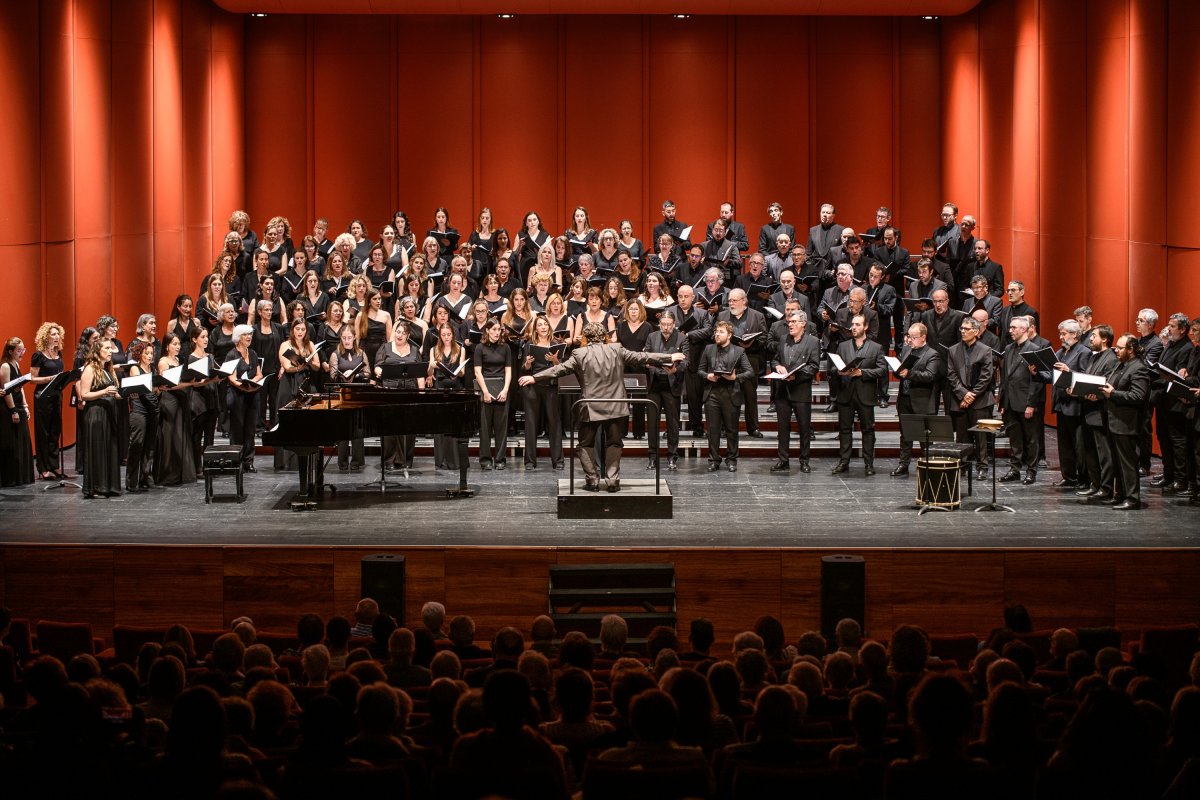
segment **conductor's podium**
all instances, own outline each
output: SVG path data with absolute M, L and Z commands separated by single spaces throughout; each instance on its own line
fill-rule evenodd
M 575 492 L 571 494 L 571 481 L 567 479 L 558 479 L 558 519 L 671 519 L 673 515 L 673 498 L 665 481 L 659 482 L 659 490 L 656 494 L 656 479 L 622 479 L 620 492 L 609 493 L 602 479 L 598 493 L 585 490 L 583 477 L 579 475 L 576 479 Z

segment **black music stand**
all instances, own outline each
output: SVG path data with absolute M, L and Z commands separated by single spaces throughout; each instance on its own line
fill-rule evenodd
M 989 441 L 991 478 L 992 488 L 992 498 L 990 502 L 975 509 L 976 512 L 987 511 L 1003 511 L 1011 513 L 1016 513 L 1014 508 L 997 502 L 996 487 L 996 441 L 1001 432 L 1004 431 L 1004 427 L 996 428 L 984 427 L 977 424 L 967 430 L 972 433 L 981 433 L 988 437 Z
M 953 421 L 947 416 L 911 414 L 900 414 L 899 418 L 901 427 L 901 437 L 911 442 L 921 442 L 922 446 L 921 458 L 926 460 L 927 466 L 931 457 L 931 443 L 953 441 L 954 437 Z M 950 511 L 954 509 L 933 505 L 927 502 L 918 509 L 918 516 L 928 511 Z M 921 488 L 918 484 L 918 495 Z
M 69 384 L 78 380 L 82 373 L 81 369 L 73 369 L 56 374 L 49 383 L 45 384 L 35 392 L 35 401 L 43 395 L 49 393 L 59 393 Z M 82 490 L 82 484 L 66 480 L 65 471 L 63 436 L 63 427 L 60 423 L 60 429 L 58 439 L 59 446 L 58 451 L 59 459 L 58 470 L 60 477 L 57 481 L 43 487 L 43 492 L 55 489 L 73 487 Z M 59 401 L 61 406 L 61 396 Z

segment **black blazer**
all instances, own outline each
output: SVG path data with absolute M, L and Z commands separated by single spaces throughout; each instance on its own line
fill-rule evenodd
M 1109 378 L 1119 365 L 1115 352 L 1110 348 L 1101 353 L 1093 355 L 1084 371 L 1090 374 L 1102 376 Z M 1092 401 L 1080 399 L 1085 423 L 1094 427 L 1104 427 L 1105 399 L 1103 393 L 1096 393 L 1097 400 Z
M 961 402 L 968 392 L 974 392 L 977 397 L 969 408 L 980 409 L 993 405 L 995 401 L 993 389 L 995 370 L 995 362 L 992 349 L 981 341 L 977 341 L 973 346 L 969 347 L 962 341 L 948 349 L 946 357 L 946 374 L 948 383 L 956 401 Z M 950 410 L 956 412 L 962 411 L 956 407 Z
M 843 341 L 837 348 L 836 353 L 847 363 L 856 358 L 862 357 L 862 362 L 859 367 L 863 375 L 856 377 L 841 376 L 840 385 L 836 400 L 840 404 L 848 404 L 855 401 L 864 405 L 872 405 L 877 402 L 877 384 L 880 377 L 887 374 L 888 368 L 880 345 L 868 338 L 860 348 L 856 349 L 854 340 Z
M 763 313 L 747 306 L 743 315 L 744 323 L 741 333 L 746 334 L 758 332 L 760 334 L 746 350 L 750 353 L 761 355 L 765 349 L 768 329 L 765 317 Z M 737 326 L 730 310 L 726 309 L 719 312 L 716 318 L 717 322 L 726 321 Z
M 927 344 L 919 351 L 917 361 L 910 369 L 906 378 L 901 379 L 900 394 L 908 394 L 914 413 L 928 415 L 936 413 L 936 399 L 945 371 L 944 363 L 935 347 Z M 905 345 L 898 358 L 903 362 L 912 351 L 912 347 Z
M 1082 413 L 1082 400 L 1066 393 L 1068 383 L 1064 382 L 1061 386 L 1055 385 L 1052 390 L 1052 410 L 1057 414 L 1067 417 L 1079 417 Z M 1086 371 L 1091 359 L 1092 353 L 1085 344 L 1079 342 L 1066 351 L 1060 348 L 1055 354 L 1058 361 L 1068 365 L 1072 372 Z
M 1149 397 L 1149 373 L 1144 361 L 1137 358 L 1118 366 L 1108 380 L 1114 389 L 1108 399 L 1108 425 L 1110 433 L 1115 435 L 1136 436 L 1141 432 L 1140 417 Z
M 682 352 L 685 356 L 689 356 L 690 346 L 686 335 L 681 333 L 677 330 L 673 330 L 669 338 L 665 340 L 660 330 L 655 330 L 648 335 L 644 351 L 652 353 L 669 353 Z M 689 367 L 686 360 L 673 365 L 677 368 L 673 374 L 664 372 L 664 367 L 651 364 L 647 370 L 651 385 L 658 374 L 667 377 L 671 393 L 675 396 L 681 396 L 685 382 L 685 374 Z
M 812 399 L 812 382 L 819 369 L 820 349 L 818 339 L 806 329 L 805 333 L 798 342 L 793 340 L 785 328 L 783 336 L 776 344 L 776 353 L 772 356 L 769 366 L 772 373 L 780 364 L 789 371 L 798 367 L 801 369 L 789 380 L 781 381 L 778 391 L 786 391 L 788 398 L 791 402 L 799 402 L 810 403 Z
M 1030 341 L 1021 344 L 1013 343 L 1009 344 L 1004 353 L 1000 403 L 1001 407 L 1022 415 L 1028 407 L 1038 408 L 1039 403 L 1038 394 L 1044 395 L 1044 388 L 1051 378 L 1047 371 L 1031 373 L 1028 364 L 1021 356 L 1021 352 L 1031 352 L 1037 347 Z
M 703 400 L 707 401 L 714 386 L 723 384 L 738 388 L 742 382 L 753 377 L 753 370 L 743 348 L 730 344 L 723 350 L 714 343 L 706 346 L 699 360 L 697 372 L 704 381 Z M 736 381 L 730 382 L 720 377 L 716 383 L 708 380 L 708 375 L 720 367 L 734 370 Z

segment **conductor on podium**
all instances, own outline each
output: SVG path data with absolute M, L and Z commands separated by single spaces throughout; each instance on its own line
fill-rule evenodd
M 578 377 L 582 400 L 613 400 L 609 402 L 585 403 L 580 414 L 580 439 L 576 449 L 585 475 L 585 490 L 599 491 L 599 476 L 593 448 L 598 429 L 604 425 L 606 478 L 608 492 L 617 492 L 620 488 L 620 462 L 629 409 L 624 382 L 626 367 L 664 366 L 686 359 L 683 353 L 650 353 L 629 351 L 617 344 L 607 344 L 607 329 L 600 323 L 588 323 L 582 330 L 582 347 L 575 350 L 567 360 L 533 375 L 522 376 L 518 382 L 523 386 L 556 378 L 572 372 Z

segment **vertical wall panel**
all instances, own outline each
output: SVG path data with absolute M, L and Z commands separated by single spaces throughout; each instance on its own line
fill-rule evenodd
M 975 215 L 979 225 L 975 233 L 976 237 L 988 240 L 992 247 L 991 257 L 1007 267 L 1012 266 L 1014 173 L 1021 169 L 1014 157 L 1014 128 L 1017 120 L 1013 118 L 1017 49 L 1011 45 L 1015 38 L 1017 7 L 1013 4 L 986 6 L 980 13 L 980 26 L 987 34 L 980 40 L 980 77 L 979 90 L 980 122 L 980 162 L 979 169 L 980 195 L 978 207 L 960 207 L 962 213 Z
M 112 258 L 114 282 L 112 303 L 103 308 L 90 310 L 81 324 L 93 325 L 100 314 L 112 312 L 125 324 L 121 339 L 128 342 L 138 315 L 148 309 L 154 277 L 154 165 L 153 6 L 149 3 L 122 2 L 112 8 L 113 53 L 111 59 L 112 85 L 120 88 L 112 93 L 112 182 L 111 187 L 113 226 Z
M 961 208 L 977 208 L 979 203 L 980 129 L 980 38 L 978 13 L 972 13 L 942 20 L 942 87 L 936 100 L 943 131 L 942 178 L 942 195 L 937 208 L 927 209 L 919 225 L 915 218 L 908 223 L 908 227 L 915 227 L 923 233 L 934 230 L 940 223 L 938 215 L 942 202 L 954 202 Z M 913 250 L 919 249 L 919 240 L 909 239 L 906 244 Z
M 209 251 L 213 222 L 212 216 L 211 121 L 211 47 L 210 24 L 211 7 L 186 3 L 182 7 L 182 49 L 181 82 L 185 90 L 183 94 L 182 164 L 186 178 L 184 182 L 184 258 L 168 290 L 171 296 L 184 292 L 193 294 L 202 275 L 208 272 L 210 267 Z M 170 305 L 154 309 L 164 320 L 170 310 Z
M 74 239 L 75 235 L 74 111 L 72 102 L 74 67 L 74 6 L 67 0 L 43 3 L 40 31 L 41 89 L 41 128 L 51 134 L 40 137 L 42 174 L 42 240 L 45 246 L 42 256 L 42 295 L 31 298 L 36 309 L 35 319 L 53 312 L 61 324 L 79 329 L 74 323 L 75 273 Z M 63 301 L 72 311 L 64 314 Z
M 482 166 L 473 162 L 473 141 L 479 120 L 474 118 L 474 71 L 476 22 L 469 17 L 407 17 L 399 19 L 397 52 L 399 113 L 397 158 L 398 200 L 381 212 L 385 218 L 398 208 L 407 212 L 414 231 L 422 234 L 434 224 L 435 207 L 447 206 L 452 224 L 465 234 L 474 226 L 480 206 L 491 206 L 495 225 L 512 227 L 521 211 L 505 204 L 509 186 L 490 183 L 478 198 L 473 196 L 474 177 Z M 506 80 L 496 84 L 496 91 L 502 91 L 511 111 L 500 110 L 495 124 L 519 134 L 528 115 L 514 107 L 524 80 Z M 511 161 L 519 146 L 510 151 L 489 156 L 498 161 Z M 354 194 L 349 195 L 344 214 L 355 213 Z M 529 80 L 546 81 L 544 74 L 529 76 Z M 536 155 L 553 159 L 553 151 Z M 543 45 L 553 52 L 553 42 Z
M 1195 76 L 1200 73 L 1200 6 L 1186 0 L 1170 0 L 1168 7 L 1167 75 L 1166 150 L 1170 158 L 1170 168 L 1167 175 L 1166 213 L 1168 255 L 1166 295 L 1163 299 L 1165 311 L 1188 310 L 1192 316 L 1200 305 L 1200 283 L 1196 279 L 1200 262 L 1196 251 L 1200 246 L 1200 232 L 1195 224 L 1195 189 L 1200 183 L 1200 148 L 1196 147 L 1196 132 L 1200 127 L 1200 99 L 1195 90 Z
M 216 253 L 221 249 L 230 211 L 245 203 L 245 150 L 243 132 L 242 98 L 245 87 L 243 20 L 240 16 L 213 13 L 211 19 L 212 62 L 210 131 L 211 135 L 210 170 L 212 177 L 212 194 L 210 212 L 212 227 L 207 268 L 211 268 Z
M 184 185 L 187 177 L 183 171 L 183 95 L 185 90 L 181 83 L 182 73 L 182 25 L 180 4 L 172 2 L 155 2 L 153 12 L 153 183 L 154 279 L 152 301 L 149 308 L 143 306 L 141 311 L 168 308 L 175 295 L 173 291 L 183 270 L 184 238 Z
M 557 21 L 551 17 L 521 17 L 507 21 L 485 16 L 481 21 L 481 99 L 480 120 L 482 143 L 479 166 L 481 202 L 491 207 L 496 224 L 507 227 L 514 241 L 526 211 L 537 211 L 546 229 L 554 233 L 567 227 L 559 212 L 566 200 L 559 196 L 559 82 Z M 462 169 L 462 158 L 470 148 L 450 149 L 452 131 L 441 130 L 436 133 L 445 143 L 445 162 L 453 169 Z M 431 221 L 437 184 L 431 184 L 426 218 Z M 469 187 L 469 179 L 464 174 L 460 184 Z
M 1138 309 L 1160 303 L 1165 291 L 1166 254 L 1162 244 L 1166 239 L 1167 132 L 1166 127 L 1166 5 L 1160 0 L 1135 0 L 1129 4 L 1129 190 L 1126 201 L 1129 224 L 1128 285 L 1129 301 L 1123 321 L 1127 325 L 1131 325 Z
M 896 159 L 891 168 L 893 185 L 898 186 L 891 203 L 894 223 L 909 234 L 902 241 L 909 250 L 918 250 L 920 242 L 935 225 L 943 198 L 941 186 L 943 177 L 942 134 L 939 99 L 930 96 L 929 87 L 942 84 L 939 23 L 920 19 L 901 19 L 899 23 L 899 73 L 892 82 L 899 85 L 893 103 L 892 112 L 898 139 L 892 148 Z M 887 105 L 880 102 L 875 105 L 881 109 Z
M 784 208 L 784 219 L 798 229 L 807 229 L 814 214 L 808 206 L 810 129 L 808 114 L 810 74 L 807 53 L 813 20 L 802 17 L 748 17 L 736 19 L 735 138 L 735 217 L 745 224 L 752 249 L 756 249 L 759 228 L 769 220 L 767 205 L 778 200 Z M 794 43 L 785 49 L 771 44 L 781 42 Z M 890 106 L 881 97 L 880 106 Z
M 564 158 L 562 163 L 563 207 L 553 210 L 558 225 L 550 229 L 556 233 L 568 227 L 575 205 L 587 206 L 593 226 L 617 228 L 622 218 L 630 217 L 636 233 L 646 228 L 646 220 L 640 218 L 642 182 L 638 177 L 641 170 L 644 126 L 654 120 L 654 107 L 650 107 L 651 120 L 644 119 L 641 98 L 641 76 L 644 70 L 641 23 L 638 17 L 593 17 L 572 15 L 564 18 L 561 45 L 564 62 L 561 88 Z
M 1038 111 L 1040 107 L 1040 47 L 1038 33 L 1038 0 L 1018 0 L 1014 17 L 1015 54 L 1014 63 L 1012 130 L 1013 144 L 1011 149 L 1013 161 L 1011 203 L 1012 234 L 1007 253 L 1003 242 L 1000 246 L 998 260 L 1006 266 L 1006 276 L 1027 280 L 1035 275 L 1039 257 L 1039 242 L 1041 215 L 1040 183 L 1041 179 L 1040 154 L 1041 127 Z M 1002 117 L 996 124 L 1003 124 Z
M 727 107 L 728 103 L 728 56 L 727 17 L 693 17 L 684 21 L 655 16 L 650 19 L 650 109 L 674 109 L 677 113 L 673 126 L 652 124 L 649 133 L 649 164 L 648 181 L 651 214 L 642 236 L 649 245 L 653 224 L 661 221 L 660 204 L 668 198 L 677 202 L 679 218 L 701 229 L 714 218 L 721 202 L 727 200 L 725 163 L 728 155 Z

